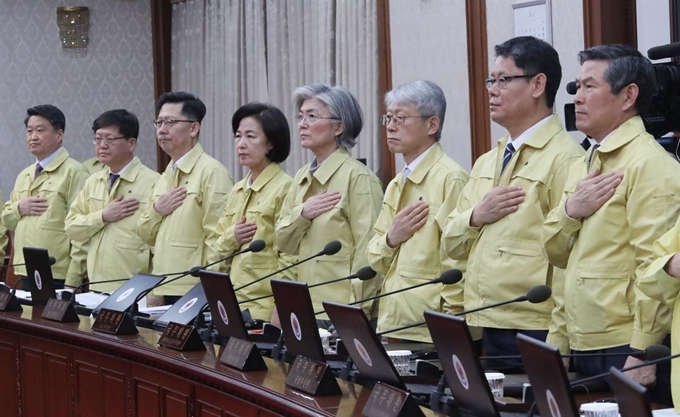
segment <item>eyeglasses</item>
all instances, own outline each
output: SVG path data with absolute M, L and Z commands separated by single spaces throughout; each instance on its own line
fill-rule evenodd
M 431 116 L 405 116 L 401 115 L 397 116 L 389 115 L 381 115 L 381 124 L 384 126 L 388 126 L 392 122 L 394 122 L 395 126 L 400 126 L 404 124 L 407 118 L 419 118 L 423 119 Z
M 127 139 L 127 138 L 123 136 L 119 137 L 109 137 L 105 138 L 101 137 L 96 137 L 96 135 L 93 139 L 93 144 L 97 145 L 101 145 L 103 143 L 107 143 L 105 144 L 110 145 L 114 143 L 115 141 L 123 139 Z
M 328 117 L 318 116 L 314 114 L 299 114 L 296 116 L 296 120 L 298 124 L 306 122 L 308 124 L 313 124 L 319 121 L 320 120 L 332 120 L 339 121 L 340 119 L 333 117 Z
M 169 119 L 161 120 L 163 119 L 159 119 L 152 122 L 154 126 L 158 129 L 162 127 L 165 124 L 167 127 L 172 128 L 175 124 L 184 122 L 187 123 L 196 123 L 196 121 L 190 120 L 181 120 Z
M 484 80 L 485 86 L 489 91 L 495 83 L 499 89 L 506 89 L 509 82 L 515 79 L 527 78 L 531 78 L 539 74 L 528 74 L 524 75 L 501 76 L 497 78 L 488 78 Z

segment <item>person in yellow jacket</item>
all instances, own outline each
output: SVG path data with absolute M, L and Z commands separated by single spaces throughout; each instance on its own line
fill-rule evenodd
M 676 300 L 680 290 L 680 217 L 675 226 L 655 242 L 653 248 L 653 260 L 642 277 L 636 284 L 641 291 L 656 300 L 659 304 L 655 325 L 659 327 L 660 333 L 671 333 L 671 346 L 673 355 L 680 353 L 680 303 Z M 675 359 L 671 364 L 671 387 L 673 403 L 676 411 L 680 413 L 680 366 Z
M 578 55 L 582 66 L 576 82 L 578 90 L 574 99 L 577 127 L 597 142 L 583 159 L 572 164 L 560 205 L 551 212 L 544 225 L 542 238 L 547 256 L 553 265 L 566 269 L 564 302 L 554 313 L 561 320 L 566 320 L 566 335 L 552 328 L 546 341 L 560 348 L 589 353 L 608 352 L 627 353 L 661 342 L 666 335 L 656 326 L 659 303 L 634 286 L 651 262 L 653 242 L 671 228 L 680 213 L 680 167 L 646 131 L 639 113 L 645 110 L 654 92 L 654 76 L 652 64 L 636 50 L 622 45 L 601 45 L 583 51 Z M 601 357 L 573 359 L 575 371 L 588 375 L 606 372 L 611 365 L 619 368 L 640 363 L 640 359 L 630 356 Z M 655 380 L 655 366 L 638 369 L 632 376 L 639 382 L 648 385 Z
M 235 257 L 219 264 L 221 272 L 229 272 L 234 287 L 242 286 L 291 264 L 283 258 L 274 241 L 275 225 L 291 183 L 292 179 L 278 164 L 286 160 L 290 151 L 290 132 L 288 123 L 283 113 L 276 107 L 261 103 L 250 103 L 239 108 L 232 117 L 232 127 L 235 137 L 235 146 L 239 162 L 250 170 L 244 179 L 235 184 L 230 194 L 224 211 L 216 229 L 217 240 L 215 245 L 210 247 L 209 264 L 244 248 L 254 240 L 260 239 L 266 242 L 265 250 L 255 253 L 249 252 Z M 269 321 L 272 315 L 273 297 L 239 305 L 243 309 L 248 309 L 254 319 Z M 268 279 L 239 290 L 236 297 L 241 301 L 273 294 Z
M 462 167 L 445 154 L 439 143 L 446 110 L 446 99 L 440 87 L 429 81 L 420 80 L 402 85 L 386 94 L 385 99 L 387 114 L 382 118 L 387 130 L 387 142 L 391 152 L 401 154 L 407 167 L 388 184 L 380 214 L 374 228 L 375 234 L 368 245 L 368 259 L 372 268 L 385 276 L 382 292 L 386 293 L 415 285 L 439 277 L 444 270 L 455 268 L 464 270 L 464 263 L 456 262 L 448 258 L 440 245 L 441 235 L 444 219 L 454 209 L 457 198 L 468 180 L 468 174 Z M 378 331 L 385 331 L 423 321 L 423 310 L 459 312 L 462 306 L 462 285 L 458 283 L 445 287 L 440 284 L 426 286 L 381 298 L 378 319 Z M 390 334 L 391 337 L 431 343 L 431 338 L 425 325 Z
M 139 122 L 135 115 L 123 109 L 105 111 L 94 122 L 92 128 L 98 157 L 108 168 L 90 176 L 72 204 L 66 219 L 66 232 L 72 240 L 88 246 L 87 265 L 88 278 L 91 283 L 132 277 L 138 273 L 149 274 L 151 265 L 151 249 L 137 234 L 137 221 L 145 206 L 153 185 L 160 175 L 144 166 L 134 154 L 139 132 Z M 122 283 L 91 284 L 90 290 L 113 293 Z M 66 285 L 75 287 L 83 282 L 75 280 L 67 280 Z
M 107 169 L 107 167 L 104 163 L 100 162 L 97 156 L 95 156 L 83 161 L 83 165 L 88 172 L 90 176 L 94 174 Z
M 561 78 L 561 67 L 557 52 L 547 43 L 533 37 L 515 37 L 495 47 L 496 60 L 490 78 L 486 80 L 492 120 L 508 130 L 508 134 L 498 141 L 498 146 L 483 155 L 476 161 L 470 174 L 470 181 L 462 191 L 455 209 L 448 217 L 443 235 L 443 245 L 452 259 L 467 260 L 464 298 L 466 311 L 523 296 L 532 286 L 544 284 L 558 289 L 562 287 L 563 271 L 553 269 L 544 255 L 540 239 L 543 224 L 549 212 L 559 204 L 570 165 L 585 152 L 564 129 L 552 109 Z M 555 302 L 551 299 L 539 304 L 518 303 L 481 311 L 466 316 L 468 325 L 483 327 L 483 345 L 488 356 L 507 356 L 520 355 L 515 341 L 518 332 L 545 341 Z M 521 360 L 506 360 L 492 365 L 519 369 Z
M 5 203 L 2 213 L 2 221 L 7 228 L 14 231 L 14 265 L 24 263 L 23 247 L 45 247 L 57 261 L 51 268 L 58 288 L 63 285 L 65 280 L 80 280 L 85 270 L 86 252 L 77 244 L 72 244 L 65 232 L 64 223 L 70 205 L 83 187 L 88 174 L 81 164 L 70 157 L 68 152 L 62 146 L 65 124 L 65 116 L 57 107 L 50 105 L 38 105 L 27 110 L 27 116 L 24 122 L 27 129 L 27 142 L 29 151 L 36 157 L 36 163 L 30 165 L 18 175 L 9 201 Z M 16 265 L 15 274 L 22 276 L 26 276 L 26 266 Z
M 366 247 L 373 233 L 372 228 L 378 215 L 383 194 L 379 179 L 362 163 L 351 157 L 348 149 L 354 146 L 363 125 L 362 111 L 355 97 L 343 87 L 323 84 L 314 84 L 297 88 L 293 94 L 298 114 L 298 128 L 302 147 L 310 150 L 314 156 L 313 162 L 300 169 L 294 178 L 289 193 L 284 201 L 279 220 L 276 225 L 276 244 L 282 252 L 304 259 L 321 251 L 328 242 L 336 240 L 342 244 L 341 250 L 335 255 L 318 257 L 297 267 L 297 280 L 313 284 L 347 276 L 368 265 L 366 257 Z M 322 301 L 346 303 L 363 299 L 375 295 L 380 287 L 381 281 L 377 277 L 368 281 L 350 280 L 318 287 L 310 290 L 315 311 L 323 310 Z M 366 302 L 361 306 L 370 318 L 373 302 Z M 323 314 L 316 317 L 326 321 L 327 315 Z
M 158 275 L 174 274 L 207 264 L 208 248 L 216 243 L 215 231 L 218 220 L 225 207 L 227 197 L 233 185 L 231 176 L 222 164 L 205 153 L 198 140 L 201 124 L 207 110 L 202 101 L 193 95 L 185 92 L 171 92 L 160 95 L 156 105 L 157 117 L 155 123 L 158 144 L 172 159 L 160 178 L 155 182 L 146 207 L 138 220 L 138 232 L 144 243 L 155 247 L 152 273 Z M 183 295 L 199 282 L 198 278 L 187 276 L 169 284 L 158 287 L 149 300 L 150 304 L 171 303 Z

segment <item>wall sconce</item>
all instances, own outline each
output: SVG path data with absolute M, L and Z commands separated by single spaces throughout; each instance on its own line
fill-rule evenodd
M 59 28 L 60 38 L 63 49 L 86 50 L 89 42 L 89 8 L 81 6 L 57 7 L 57 24 Z

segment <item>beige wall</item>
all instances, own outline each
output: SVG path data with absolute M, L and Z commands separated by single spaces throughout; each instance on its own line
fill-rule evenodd
M 465 0 L 390 0 L 390 22 L 392 57 L 392 80 L 394 86 L 419 78 L 428 79 L 439 84 L 446 94 L 448 107 L 442 141 L 445 151 L 467 169 L 471 169 L 471 159 L 469 107 L 465 5 Z M 571 102 L 571 98 L 565 91 L 566 82 L 574 79 L 579 67 L 575 56 L 583 47 L 582 0 L 552 0 L 553 45 L 560 55 L 563 69 L 563 80 L 556 102 L 556 110 L 563 120 L 563 107 L 566 102 Z M 486 0 L 487 12 L 487 28 L 489 63 L 491 69 L 494 59 L 493 46 L 513 37 L 513 2 L 506 0 Z M 505 132 L 501 127 L 492 123 L 492 147 Z M 403 168 L 403 159 L 399 155 L 396 159 L 397 171 Z
M 461 0 L 390 0 L 390 18 L 392 69 L 392 82 L 395 87 L 401 84 L 418 79 L 425 79 L 435 82 L 443 89 L 447 99 L 447 110 L 441 142 L 447 153 L 467 170 L 471 168 L 471 156 L 469 114 L 469 103 L 465 14 L 465 2 Z M 396 171 L 403 169 L 403 159 L 396 156 Z
M 66 131 L 64 144 L 72 156 L 81 161 L 94 155 L 91 127 L 93 120 L 104 111 L 116 108 L 127 108 L 139 117 L 141 126 L 137 152 L 144 163 L 155 169 L 155 133 L 151 123 L 154 115 L 150 1 L 146 0 L 79 0 L 76 4 L 90 7 L 90 45 L 86 54 L 76 55 L 62 51 L 56 19 L 56 7 L 72 4 L 61 0 L 0 0 L 0 96 L 0 147 L 1 151 L 0 184 L 4 200 L 8 199 L 17 174 L 35 160 L 26 149 L 24 119 L 27 108 L 39 104 L 54 104 L 64 112 L 66 117 Z

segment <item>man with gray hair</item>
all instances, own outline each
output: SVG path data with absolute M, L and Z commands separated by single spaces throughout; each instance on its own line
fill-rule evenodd
M 476 160 L 470 175 L 470 181 L 462 192 L 455 210 L 448 216 L 443 241 L 445 249 L 453 259 L 467 260 L 464 301 L 466 311 L 519 297 L 535 285 L 548 285 L 555 288 L 563 277 L 563 271 L 554 271 L 543 254 L 540 238 L 543 223 L 551 209 L 559 203 L 569 167 L 584 151 L 567 133 L 552 108 L 561 79 L 561 67 L 557 52 L 547 43 L 533 37 L 515 37 L 495 47 L 496 61 L 487 82 L 491 119 L 509 132 L 498 141 L 499 145 Z M 539 304 L 519 303 L 486 310 L 467 315 L 468 324 L 483 327 L 483 344 L 489 356 L 519 355 L 515 340 L 518 332 L 545 341 L 555 302 L 551 299 Z M 521 371 L 521 361 L 517 360 L 495 361 L 492 366 L 508 372 Z
M 551 328 L 547 341 L 564 350 L 571 347 L 576 353 L 620 353 L 620 356 L 576 358 L 573 362 L 576 372 L 589 375 L 605 372 L 612 366 L 619 368 L 640 363 L 639 359 L 624 355 L 660 342 L 666 336 L 659 302 L 648 296 L 637 284 L 653 258 L 653 243 L 672 227 L 680 212 L 680 167 L 646 131 L 640 115 L 650 102 L 654 91 L 654 76 L 652 64 L 636 50 L 625 45 L 600 45 L 578 53 L 581 68 L 576 84 L 578 89 L 574 99 L 577 128 L 597 142 L 585 156 L 572 165 L 560 205 L 551 212 L 544 225 L 542 236 L 548 258 L 553 265 L 566 269 L 563 304 L 556 312 L 556 317 L 566 317 L 566 334 Z M 655 365 L 635 370 L 630 376 L 647 386 L 655 381 Z
M 382 292 L 395 291 L 439 277 L 444 270 L 455 268 L 461 269 L 462 264 L 448 258 L 440 246 L 442 226 L 446 217 L 454 208 L 459 194 L 468 180 L 468 175 L 462 167 L 445 154 L 439 143 L 446 110 L 446 100 L 442 89 L 433 82 L 418 80 L 401 86 L 387 93 L 385 99 L 387 112 L 382 121 L 387 130 L 387 141 L 390 151 L 402 155 L 407 166 L 388 184 L 380 214 L 374 227 L 375 235 L 368 246 L 368 259 L 373 269 L 385 275 Z M 423 321 L 423 310 L 458 312 L 462 310 L 462 292 L 460 284 L 447 286 L 429 285 L 381 299 L 378 320 L 378 330 L 384 331 Z M 429 333 L 425 325 L 393 333 L 396 338 L 432 343 Z

